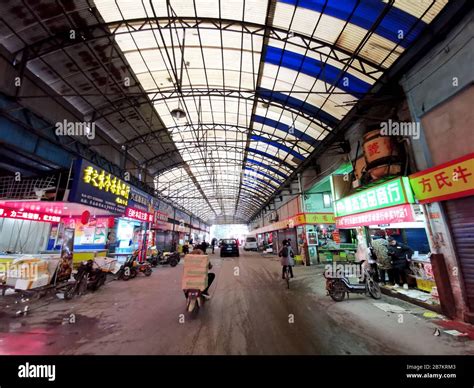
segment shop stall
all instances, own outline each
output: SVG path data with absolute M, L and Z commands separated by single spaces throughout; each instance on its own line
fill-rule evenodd
M 392 237 L 399 242 L 407 245 L 415 252 L 409 262 L 408 283 L 409 289 L 397 289 L 397 292 L 405 294 L 409 297 L 419 300 L 428 304 L 439 304 L 430 261 L 430 250 L 428 238 L 426 220 L 421 206 L 416 203 L 407 178 L 399 177 L 361 190 L 356 193 L 335 202 L 336 222 L 336 227 L 340 229 L 355 229 L 360 231 L 364 238 L 359 240 L 359 251 L 361 255 L 358 259 L 368 258 L 366 248 L 378 239 Z
M 0 251 L 12 254 L 42 254 L 51 255 L 58 254 L 61 247 L 65 229 L 72 229 L 74 233 L 74 263 L 106 255 L 106 243 L 111 217 L 113 222 L 113 213 L 82 204 L 65 202 L 33 201 L 4 201 L 5 205 L 0 205 L 0 213 L 3 208 L 2 230 L 0 241 Z
M 72 213 L 66 223 L 76 231 L 75 243 L 79 244 L 75 252 L 82 255 L 74 257 L 83 260 L 99 255 L 104 257 L 108 251 L 113 253 L 117 245 L 118 218 L 133 211 L 133 208 L 129 207 L 129 201 L 131 194 L 131 185 L 92 163 L 80 158 L 74 162 L 73 175 L 73 180 L 67 200 L 72 203 L 77 203 L 91 208 L 79 213 Z M 104 233 L 106 237 L 105 242 L 103 237 Z
M 191 227 L 190 223 L 192 218 L 186 213 L 178 209 L 174 209 L 174 217 L 173 221 L 174 225 L 174 231 L 178 233 L 178 251 L 182 252 L 183 245 L 188 244 L 192 241 L 194 244 L 194 239 L 191 233 Z

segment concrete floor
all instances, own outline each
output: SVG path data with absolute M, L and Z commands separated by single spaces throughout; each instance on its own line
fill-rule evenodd
M 380 354 L 474 354 L 474 342 L 452 337 L 442 331 L 440 336 L 434 336 L 435 323 L 423 317 L 424 309 L 386 296 L 378 301 L 358 295 L 339 303 L 333 302 L 325 293 L 321 267 L 296 267 L 290 291 L 280 276 L 280 266 L 278 257 L 264 257 L 258 253 L 242 252 L 240 258 L 220 258 L 216 255 L 210 255 L 217 278 L 211 288 L 212 300 L 206 303 L 194 320 L 184 315 L 185 301 L 181 288 L 182 262 L 176 268 L 162 267 L 155 269 L 151 277 L 140 276 L 127 282 L 113 280 L 96 293 L 83 296 L 68 302 L 54 297 L 45 297 L 36 302 L 29 301 L 14 303 L 15 295 L 0 298 L 4 307 L 0 315 L 0 354 L 139 354 L 274 355 L 313 354 L 317 355 Z M 375 301 L 393 304 L 407 309 L 403 314 L 385 312 L 374 306 Z M 30 308 L 27 316 L 15 317 L 15 311 L 23 309 L 27 304 Z

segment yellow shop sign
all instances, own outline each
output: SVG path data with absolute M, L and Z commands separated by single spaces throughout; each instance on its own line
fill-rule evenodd
M 428 203 L 458 198 L 467 196 L 474 195 L 474 152 L 463 157 L 423 171 L 410 175 L 410 184 L 416 198 L 422 203 Z

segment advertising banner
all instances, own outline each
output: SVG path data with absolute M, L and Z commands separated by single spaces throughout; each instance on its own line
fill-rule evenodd
M 127 183 L 116 177 L 95 165 L 82 159 L 75 160 L 74 172 L 75 170 L 74 179 L 68 200 L 71 202 L 75 202 L 103 209 L 112 212 L 123 214 L 128 204 L 130 196 L 131 186 Z
M 74 244 L 75 230 L 71 228 L 64 228 L 62 234 L 60 260 L 57 274 L 56 281 L 60 282 L 69 279 L 72 273 L 73 267 L 73 254 Z
M 467 196 L 474 195 L 474 152 L 463 157 L 432 168 L 410 175 L 410 184 L 416 197 L 420 203 L 428 203 L 458 198 Z
M 347 215 L 365 212 L 373 210 L 391 207 L 398 205 L 413 203 L 415 202 L 409 182 L 408 177 L 400 177 L 361 191 L 336 201 L 335 202 L 335 215 L 339 217 Z
M 389 224 L 405 222 L 411 222 L 415 221 L 411 205 L 399 205 L 390 208 L 371 211 L 363 213 L 339 217 L 335 219 L 337 228 L 354 228 L 360 226 L 364 226 L 384 224 Z
M 0 218 L 9 218 L 26 220 L 35 221 L 55 223 L 59 223 L 61 221 L 61 217 L 57 215 L 51 215 L 37 212 L 29 210 L 27 211 L 20 211 L 16 209 L 0 206 Z
M 124 215 L 125 217 L 137 220 L 144 222 L 153 222 L 154 220 L 154 215 L 145 211 L 131 207 L 127 207 L 125 212 Z
M 133 186 L 130 186 L 130 193 L 128 205 L 129 207 L 140 210 L 146 212 L 151 213 L 155 207 L 155 203 L 159 201 L 151 195 Z

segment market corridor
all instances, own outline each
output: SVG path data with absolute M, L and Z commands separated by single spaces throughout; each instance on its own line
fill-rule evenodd
M 218 355 L 309 354 L 474 354 L 473 341 L 460 341 L 447 335 L 433 336 L 436 325 L 421 316 L 425 310 L 384 296 L 379 302 L 359 295 L 337 304 L 325 295 L 321 267 L 296 267 L 290 291 L 279 277 L 280 267 L 278 257 L 252 252 L 241 252 L 240 258 L 222 258 L 211 254 L 216 280 L 210 289 L 212 298 L 193 320 L 184 315 L 185 301 L 181 291 L 182 262 L 175 269 L 165 266 L 156 268 L 151 277 L 138 277 L 129 281 L 111 281 L 96 293 L 91 293 L 68 302 L 58 299 L 45 297 L 34 303 L 20 301 L 21 306 L 30 305 L 27 316 L 15 317 L 16 304 L 4 309 L 0 321 L 0 354 L 116 354 Z M 400 314 L 385 312 L 375 306 L 375 302 L 397 305 L 407 309 L 400 324 Z M 15 296 L 6 297 L 11 303 Z

